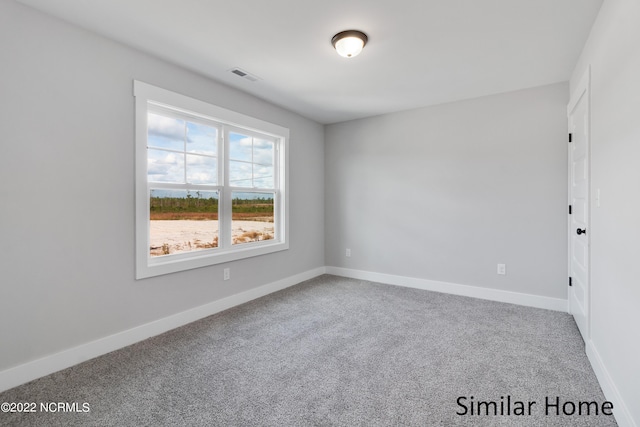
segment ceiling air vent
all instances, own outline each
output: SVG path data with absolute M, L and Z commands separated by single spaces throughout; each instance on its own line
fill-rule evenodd
M 246 71 L 236 67 L 228 71 L 236 75 L 252 82 L 258 81 L 260 79 L 256 76 L 251 74 Z

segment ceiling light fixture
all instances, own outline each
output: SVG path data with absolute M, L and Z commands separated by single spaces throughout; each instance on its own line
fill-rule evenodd
M 334 36 L 331 41 L 338 54 L 344 57 L 351 58 L 358 55 L 366 44 L 368 39 L 367 35 L 360 31 L 354 30 L 347 30 L 339 33 Z

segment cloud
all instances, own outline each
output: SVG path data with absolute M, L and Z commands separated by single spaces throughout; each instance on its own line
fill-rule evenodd
M 175 140 L 184 140 L 185 136 L 185 121 L 152 113 L 148 113 L 147 124 L 148 134 L 151 136 L 157 136 L 157 137 Z
M 187 167 L 194 166 L 200 166 L 204 165 L 209 166 L 214 166 L 216 163 L 216 159 L 214 158 L 187 153 Z
M 197 153 L 211 155 L 217 155 L 217 143 L 218 129 L 214 127 L 204 125 L 195 123 L 187 122 L 187 151 Z
M 193 184 L 206 184 L 215 185 L 216 181 L 217 181 L 217 177 L 207 172 L 190 172 L 188 175 L 188 181 Z
M 175 182 L 179 183 L 184 182 L 184 164 L 183 155 L 175 153 L 159 150 L 149 149 L 148 152 L 147 166 L 148 180 L 156 182 Z
M 149 162 L 148 167 L 148 175 L 165 175 L 169 172 L 170 166 Z
M 273 165 L 274 149 L 273 143 L 269 142 L 269 144 L 265 144 L 261 146 L 254 146 L 254 153 L 253 158 L 254 162 L 263 165 Z
M 254 139 L 253 143 L 254 149 L 272 149 L 273 147 L 273 142 L 271 141 L 255 138 Z
M 217 175 L 218 171 L 217 166 L 217 162 L 215 158 L 213 158 L 195 155 L 187 155 L 187 181 L 194 184 L 209 184 L 213 185 L 217 184 L 218 179 Z

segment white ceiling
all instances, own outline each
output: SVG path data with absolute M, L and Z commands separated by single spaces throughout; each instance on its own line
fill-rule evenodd
M 244 0 L 238 1 L 206 0 L 17 0 L 25 4 L 235 87 L 322 123 L 330 123 L 553 83 L 568 80 L 603 0 Z M 346 29 L 358 29 L 368 34 L 369 42 L 360 56 L 349 59 L 339 57 L 330 44 L 333 34 Z M 239 67 L 259 77 L 258 82 L 251 82 L 228 72 L 235 67 Z

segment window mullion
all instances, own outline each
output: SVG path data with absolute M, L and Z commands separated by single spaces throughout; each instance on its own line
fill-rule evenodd
M 186 154 L 187 150 L 186 143 L 187 145 L 187 121 L 184 122 L 183 135 L 183 151 L 182 156 L 184 168 L 184 173 L 183 182 L 188 184 L 187 179 L 188 174 L 187 167 L 187 158 Z
M 255 185 L 255 161 L 254 157 L 255 141 L 255 137 L 251 137 L 251 187 L 253 188 L 257 187 Z
M 223 125 L 223 143 L 221 144 L 222 150 L 222 167 L 223 171 L 222 178 L 223 182 L 220 206 L 219 231 L 221 238 L 221 247 L 225 249 L 231 247 L 231 240 L 232 232 L 231 228 L 232 224 L 232 210 L 231 191 L 229 185 L 229 174 L 230 170 L 229 163 L 230 144 L 229 131 L 227 127 Z

